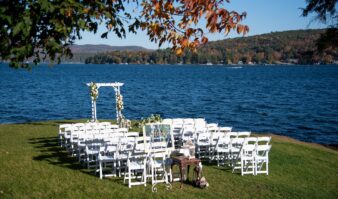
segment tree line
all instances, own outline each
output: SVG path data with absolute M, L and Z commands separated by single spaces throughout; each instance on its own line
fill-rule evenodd
M 254 36 L 237 38 L 210 42 L 201 46 L 196 53 L 189 51 L 184 51 L 182 56 L 178 56 L 170 49 L 164 49 L 153 51 L 114 51 L 96 54 L 85 59 L 85 63 L 101 64 L 112 63 L 120 64 L 122 63 L 135 64 L 175 64 L 179 63 L 186 64 L 206 64 L 210 63 L 215 64 L 277 64 L 285 63 L 302 64 L 324 63 L 326 64 L 333 63 L 337 59 L 337 49 L 333 48 L 326 49 L 324 52 L 318 52 L 316 43 L 320 36 L 326 32 L 323 28 L 318 30 L 302 30 L 278 32 Z

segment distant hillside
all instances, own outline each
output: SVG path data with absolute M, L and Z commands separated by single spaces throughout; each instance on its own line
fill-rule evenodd
M 282 62 L 287 63 L 305 64 L 321 62 L 330 63 L 337 59 L 337 51 L 328 51 L 320 56 L 317 52 L 316 45 L 316 41 L 325 30 L 323 29 L 318 29 L 314 30 L 298 30 L 277 32 L 247 37 L 243 37 L 210 42 L 201 48 L 199 54 L 202 57 L 198 57 L 206 62 L 205 58 L 212 62 L 218 62 L 220 61 L 228 64 L 241 62 L 246 63 L 269 63 L 269 64 Z M 208 55 L 208 57 L 206 58 L 202 55 Z
M 71 49 L 73 53 L 84 53 L 88 54 L 93 53 L 99 53 L 111 51 L 152 51 L 143 47 L 137 46 L 114 46 L 99 44 L 101 45 L 84 44 L 86 45 L 75 45 L 71 46 Z
M 268 64 L 280 64 L 285 63 L 302 64 L 325 63 L 332 63 L 338 59 L 337 54 L 337 50 L 329 50 L 322 54 L 318 54 L 316 47 L 316 41 L 325 30 L 321 29 L 318 30 L 297 30 L 280 32 L 276 32 L 254 36 L 236 38 L 210 42 L 198 49 L 197 53 L 185 52 L 183 56 L 177 57 L 170 49 L 151 51 L 130 51 L 126 52 L 122 51 L 117 51 L 102 53 L 87 58 L 85 63 L 136 63 L 143 64 L 147 63 L 162 64 L 173 64 L 177 63 L 190 64 L 204 64 L 208 63 L 217 64 Z
M 129 52 L 136 51 L 143 51 L 148 52 L 153 51 L 140 46 L 113 46 L 101 44 L 97 45 L 90 44 L 86 44 L 84 45 L 73 45 L 72 44 L 71 49 L 73 53 L 73 58 L 71 59 L 67 58 L 63 58 L 63 62 L 79 62 L 84 63 L 87 58 L 95 55 L 99 53 L 104 53 L 114 51 L 131 51 Z

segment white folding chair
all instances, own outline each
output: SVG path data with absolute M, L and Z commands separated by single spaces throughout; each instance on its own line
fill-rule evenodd
M 71 131 L 72 129 L 72 124 L 62 124 L 60 125 L 59 126 L 59 130 L 58 139 L 59 145 L 63 147 L 64 145 L 65 147 L 65 135 L 66 133 Z
M 117 161 L 116 157 L 117 153 L 117 144 L 113 145 L 108 145 L 102 146 L 100 147 L 100 151 L 98 156 L 99 166 L 100 179 L 104 178 L 102 177 L 107 177 L 116 176 L 117 166 Z M 107 168 L 112 171 L 111 172 L 110 174 L 103 174 L 103 171 L 107 169 Z M 109 168 L 110 167 L 112 168 Z
M 74 129 L 76 130 L 80 130 L 81 128 L 85 128 L 85 123 L 77 123 L 73 124 Z
M 256 151 L 255 151 L 257 143 L 257 138 L 255 137 L 247 137 L 249 138 L 245 138 L 245 140 L 243 144 L 242 149 L 240 153 L 241 172 L 241 175 L 247 174 L 251 174 L 254 175 L 255 173 L 255 156 Z
M 210 128 L 213 130 L 207 131 L 208 134 L 210 134 L 210 140 L 209 157 L 209 162 L 210 162 L 215 159 L 215 149 L 217 142 L 220 136 L 221 137 L 225 135 L 223 134 L 218 132 L 218 128 L 212 127 L 214 128 Z
M 205 125 L 207 126 L 206 127 L 209 129 L 214 128 L 215 130 L 216 128 L 218 132 L 218 124 L 216 123 L 209 123 Z
M 195 128 L 198 127 L 205 127 L 206 129 L 206 124 L 207 124 L 205 120 L 206 119 L 201 118 L 197 118 L 195 119 L 194 120 Z
M 71 153 L 72 156 L 75 156 L 76 154 L 78 140 L 81 133 L 80 131 L 73 131 L 72 133 L 71 131 L 69 142 L 68 148 L 68 152 Z
M 119 133 L 123 133 L 125 136 L 128 132 L 128 128 L 120 128 L 116 129 L 116 132 Z
M 196 148 L 196 154 L 198 158 L 207 158 L 209 154 L 210 146 L 210 139 L 211 135 L 209 133 L 205 132 L 204 133 L 200 133 L 197 135 Z
M 77 146 L 77 150 L 76 151 L 78 160 L 81 164 L 82 161 L 83 163 L 85 162 L 86 154 L 86 141 L 88 137 L 87 135 L 85 135 L 81 136 L 78 140 Z
M 229 138 L 232 136 L 228 136 L 228 134 L 225 136 L 231 140 L 230 147 L 230 155 L 229 157 L 231 161 L 231 165 L 233 166 L 239 161 L 238 159 L 240 156 L 241 149 L 243 145 L 244 139 L 245 138 Z
M 138 137 L 135 139 L 135 143 L 134 152 L 137 153 L 142 153 L 146 151 L 149 151 L 150 149 L 150 137 Z
M 263 137 L 258 137 L 257 140 L 257 145 L 269 145 L 270 141 L 271 141 L 271 137 L 267 137 L 265 136 Z
M 195 119 L 190 118 L 186 118 L 184 119 L 183 120 L 183 125 L 186 126 L 194 126 L 195 125 L 194 120 Z
M 233 150 L 233 153 L 231 154 L 232 158 L 232 172 L 236 172 L 234 171 L 240 169 L 242 175 L 247 174 L 254 174 L 254 151 L 256 147 L 257 139 L 258 138 L 249 137 L 251 138 L 245 138 L 245 140 L 240 142 L 242 142 L 242 143 L 240 148 L 238 152 L 237 151 L 238 148 L 236 144 L 234 148 L 233 142 L 235 142 L 243 138 L 236 138 L 232 140 L 231 150 Z
M 99 123 L 93 122 L 89 122 L 84 124 L 86 125 L 84 126 L 86 134 L 87 132 L 89 133 L 93 132 L 95 133 L 99 132 Z
M 236 132 L 229 132 L 224 135 L 230 139 L 233 139 L 238 137 L 238 133 Z
M 231 144 L 231 140 L 228 138 L 224 136 L 220 136 L 217 141 L 215 149 L 216 154 L 217 166 L 223 165 L 230 164 L 229 159 Z
M 182 134 L 183 124 L 183 120 L 181 119 L 173 119 L 172 122 L 172 126 L 171 126 L 173 130 L 172 129 L 174 139 L 174 143 L 175 149 L 177 149 L 181 148 L 182 144 L 183 144 L 182 141 Z
M 198 136 L 199 133 L 203 133 L 207 131 L 207 127 L 206 124 L 207 124 L 205 120 L 201 118 L 196 118 L 198 119 L 194 119 L 194 123 L 195 131 Z
M 163 119 L 161 123 L 163 124 L 167 124 L 172 125 L 173 124 L 173 120 L 168 118 L 164 119 Z
M 256 149 L 255 162 L 255 175 L 263 173 L 266 173 L 268 176 L 269 170 L 269 152 L 271 149 L 271 145 L 257 145 Z M 264 166 L 265 163 L 265 168 Z
M 218 131 L 224 134 L 227 134 L 225 133 L 231 132 L 232 128 L 233 127 L 219 127 L 219 130 Z
M 118 148 L 117 161 L 117 167 L 119 172 L 118 173 L 119 177 L 121 177 L 123 171 L 125 175 L 125 173 L 127 165 L 126 165 L 128 157 L 129 152 L 133 152 L 135 148 L 136 140 L 136 138 L 134 137 L 120 137 Z
M 172 120 L 172 124 L 175 125 L 183 125 L 183 119 L 181 118 L 175 118 L 173 119 Z
M 98 129 L 100 132 L 105 131 L 106 131 L 111 124 L 110 122 L 101 122 L 97 124 L 96 129 Z
M 124 176 L 124 183 L 127 179 L 128 181 L 128 187 L 131 188 L 131 186 L 138 185 L 142 185 L 146 186 L 146 165 L 147 155 L 143 153 L 139 154 L 134 154 L 130 151 L 128 152 L 127 163 L 127 171 Z M 135 181 L 132 180 L 135 179 Z
M 86 141 L 86 158 L 87 168 L 93 168 L 93 166 L 96 170 L 98 166 L 98 156 L 100 151 L 100 147 L 103 146 L 104 143 L 103 140 L 93 139 L 95 140 L 90 140 Z
M 106 129 L 112 130 L 113 132 L 117 130 L 119 127 L 119 126 L 115 124 L 111 124 L 107 126 L 106 125 Z
M 195 135 L 195 128 L 194 130 L 193 126 L 188 126 L 190 127 L 184 127 L 182 131 L 182 142 L 185 143 L 189 141 L 192 141 L 190 142 L 195 143 L 194 137 Z
M 165 142 L 155 142 L 150 144 L 149 163 L 149 167 L 151 175 L 151 178 L 152 184 L 156 184 L 162 182 L 168 183 L 168 174 L 167 169 L 166 169 L 168 165 L 166 164 L 167 162 L 167 143 Z
M 207 132 L 207 128 L 204 126 L 205 127 L 201 126 L 195 126 L 195 132 L 197 136 L 198 134 Z
M 139 132 L 129 132 L 124 135 L 127 137 L 139 137 Z
M 247 131 L 243 131 L 241 132 L 237 132 L 237 137 L 240 138 L 245 138 L 250 137 L 251 133 L 252 132 Z

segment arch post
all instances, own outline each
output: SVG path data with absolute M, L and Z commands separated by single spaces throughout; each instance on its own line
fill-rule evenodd
M 107 87 L 111 87 L 113 88 L 115 92 L 116 110 L 116 118 L 117 124 L 121 127 L 126 127 L 125 123 L 125 119 L 122 113 L 123 108 L 123 98 L 120 92 L 120 87 L 123 86 L 123 83 L 118 82 L 112 83 L 96 83 L 93 82 L 85 84 L 90 87 L 90 91 L 92 106 L 92 122 L 97 122 L 97 116 L 96 101 L 98 97 L 99 93 L 99 88 L 103 86 Z

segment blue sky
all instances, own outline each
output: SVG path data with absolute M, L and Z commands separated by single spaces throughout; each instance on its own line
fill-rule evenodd
M 246 11 L 247 13 L 247 17 L 242 24 L 248 25 L 250 29 L 248 36 L 278 31 L 304 29 L 325 28 L 325 25 L 313 20 L 314 16 L 309 16 L 305 18 L 300 16 L 301 12 L 300 8 L 304 8 L 306 4 L 305 0 L 231 0 L 231 4 L 225 3 L 225 8 L 229 10 L 234 10 L 240 13 Z M 129 32 L 124 40 L 117 37 L 112 33 L 108 35 L 108 39 L 101 39 L 100 35 L 106 30 L 103 24 L 99 29 L 97 34 L 90 33 L 86 32 L 82 34 L 83 38 L 80 40 L 76 41 L 76 44 L 106 44 L 116 46 L 126 46 L 133 45 L 142 46 L 149 49 L 157 49 L 158 47 L 157 43 L 150 42 L 145 32 L 139 31 L 136 35 Z M 241 36 L 234 33 L 232 33 L 227 36 L 223 34 L 207 34 L 209 40 L 217 40 Z M 162 46 L 163 49 L 170 46 L 166 44 Z M 206 24 L 202 22 L 201 25 Z

